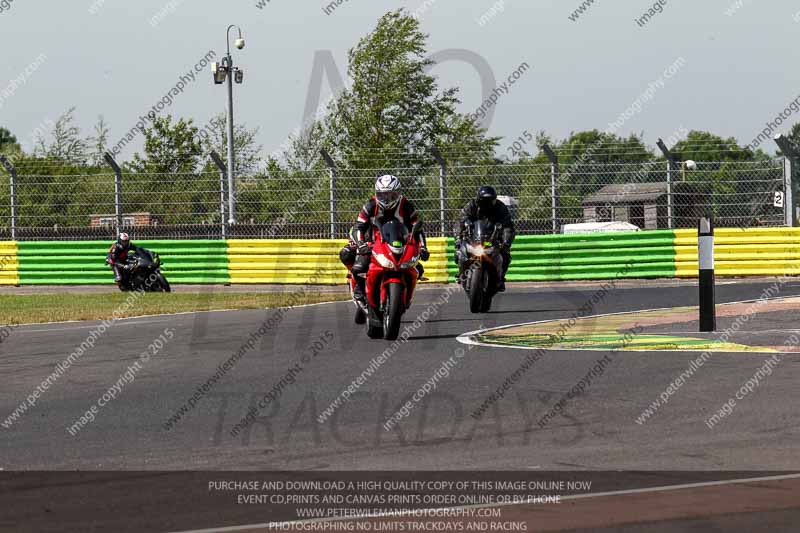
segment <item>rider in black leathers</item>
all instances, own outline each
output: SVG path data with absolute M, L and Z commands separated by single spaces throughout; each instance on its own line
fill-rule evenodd
M 497 194 L 494 188 L 490 186 L 481 186 L 475 199 L 470 200 L 462 209 L 462 219 L 457 227 L 455 236 L 456 240 L 455 246 L 456 250 L 455 261 L 459 267 L 459 276 L 463 275 L 466 258 L 461 251 L 461 244 L 464 237 L 465 228 L 469 223 L 485 218 L 499 226 L 502 232 L 499 249 L 502 259 L 502 278 L 498 290 L 501 292 L 505 290 L 505 277 L 511 262 L 510 250 L 516 233 L 509 209 L 503 202 L 497 199 Z

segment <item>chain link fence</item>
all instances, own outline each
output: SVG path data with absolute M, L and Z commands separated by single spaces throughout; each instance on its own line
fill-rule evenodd
M 593 163 L 566 165 L 527 162 L 442 166 L 436 164 L 421 168 L 321 169 L 301 172 L 279 170 L 236 178 L 236 223 L 228 226 L 226 182 L 212 164 L 195 173 L 153 174 L 122 171 L 117 194 L 114 172 L 107 167 L 93 167 L 54 161 L 32 160 L 3 166 L 11 181 L 0 187 L 0 239 L 58 239 L 69 240 L 113 238 L 119 229 L 130 232 L 133 238 L 341 238 L 347 235 L 361 206 L 372 194 L 376 176 L 390 172 L 401 178 L 404 194 L 414 202 L 424 218 L 429 236 L 451 235 L 465 203 L 475 196 L 479 185 L 492 184 L 511 206 L 520 234 L 543 234 L 561 231 L 566 223 L 625 221 L 644 229 L 695 227 L 698 217 L 711 211 L 719 227 L 781 226 L 787 223 L 786 201 L 787 166 L 782 158 L 740 162 L 698 162 L 695 169 L 661 160 L 638 163 Z

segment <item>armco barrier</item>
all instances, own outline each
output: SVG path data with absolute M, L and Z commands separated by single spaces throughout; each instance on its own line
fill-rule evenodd
M 341 284 L 345 282 L 347 272 L 339 258 L 339 251 L 347 242 L 343 240 L 313 239 L 236 239 L 227 241 L 230 277 L 230 282 L 236 284 L 282 283 L 289 284 Z M 431 254 L 430 260 L 424 263 L 426 277 L 432 282 L 447 282 L 447 240 L 440 238 L 428 239 L 428 247 Z
M 512 252 L 512 263 L 506 278 L 510 281 L 585 280 L 619 278 L 644 278 L 673 277 L 675 273 L 675 263 L 674 232 L 670 230 L 655 230 L 651 231 L 555 235 L 524 235 L 516 237 Z M 456 268 L 453 264 L 450 269 L 451 280 L 455 280 Z
M 696 229 L 609 233 L 518 236 L 513 247 L 513 262 L 507 278 L 511 281 L 582 280 L 624 278 L 697 277 L 697 242 Z M 342 284 L 347 273 L 339 260 L 338 252 L 345 242 L 336 240 L 259 240 L 237 239 L 233 240 L 139 241 L 135 244 L 160 252 L 164 263 L 163 271 L 171 283 L 305 284 L 311 282 L 323 284 Z M 0 285 L 31 284 L 103 284 L 113 282 L 110 270 L 104 262 L 110 241 L 79 241 L 13 242 L 0 242 Z M 732 276 L 800 274 L 800 228 L 716 228 L 715 233 L 715 265 L 717 276 Z M 454 246 L 452 239 L 435 238 L 428 241 L 431 257 L 424 265 L 426 277 L 434 283 L 455 280 L 456 268 L 453 262 Z
M 800 228 L 782 227 L 771 227 L 767 228 L 715 228 L 715 243 L 714 252 L 715 272 L 716 276 L 783 275 L 800 275 Z M 697 242 L 697 231 L 692 229 L 675 230 L 676 272 L 677 277 L 696 277 L 698 273 Z
M 18 261 L 17 241 L 0 241 L 0 285 L 15 285 L 19 284 Z
M 111 243 L 107 241 L 23 241 L 17 243 L 19 260 L 19 283 L 25 285 L 48 284 L 105 284 L 113 282 L 113 274 L 104 261 Z M 158 252 L 164 265 L 162 271 L 171 283 L 227 283 L 229 279 L 227 264 L 226 242 L 219 240 L 189 240 L 183 241 L 165 240 L 135 241 L 135 244 Z

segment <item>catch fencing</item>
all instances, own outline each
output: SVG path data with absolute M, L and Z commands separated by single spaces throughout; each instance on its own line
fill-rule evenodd
M 128 231 L 134 239 L 313 238 L 344 238 L 355 221 L 358 210 L 371 195 L 376 177 L 389 172 L 401 178 L 404 194 L 415 202 L 425 221 L 426 232 L 431 236 L 451 236 L 464 204 L 474 197 L 479 186 L 490 183 L 511 206 L 519 234 L 558 234 L 566 223 L 624 221 L 645 229 L 673 229 L 694 227 L 699 216 L 712 213 L 718 227 L 757 227 L 790 225 L 790 165 L 783 157 L 746 161 L 698 161 L 694 168 L 657 158 L 642 162 L 612 162 L 563 165 L 529 160 L 486 163 L 449 163 L 410 167 L 354 168 L 324 167 L 306 171 L 270 170 L 235 178 L 235 224 L 228 224 L 226 180 L 211 161 L 196 172 L 156 174 L 48 160 L 28 158 L 2 164 L 9 179 L 0 189 L 0 240 L 92 240 L 113 238 L 119 230 Z

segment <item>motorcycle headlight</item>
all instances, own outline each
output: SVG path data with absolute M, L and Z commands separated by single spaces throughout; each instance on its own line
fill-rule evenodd
M 415 256 L 410 259 L 410 260 L 400 264 L 400 269 L 407 269 L 415 267 L 419 260 L 419 256 Z
M 395 263 L 390 259 L 383 254 L 377 253 L 373 251 L 373 255 L 380 265 L 385 268 L 390 269 L 395 269 Z
M 480 245 L 475 245 L 467 244 L 467 250 L 470 254 L 479 256 L 484 255 L 485 251 L 484 247 Z

